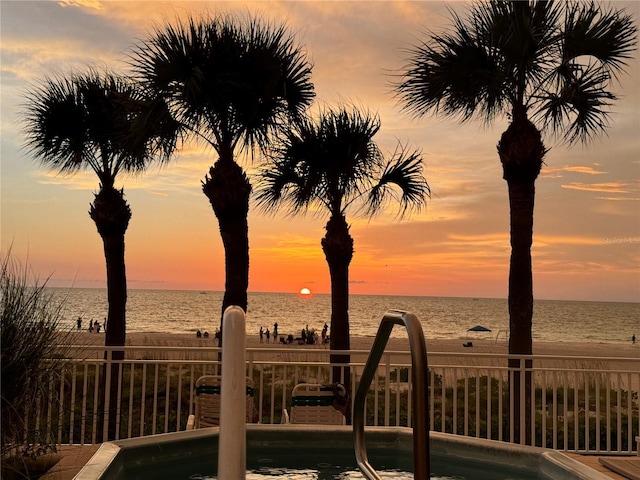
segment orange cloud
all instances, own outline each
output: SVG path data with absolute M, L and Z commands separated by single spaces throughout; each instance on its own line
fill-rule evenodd
M 597 175 L 606 174 L 607 172 L 603 171 L 587 166 L 560 166 L 558 167 L 545 167 L 541 173 L 541 177 L 561 178 L 564 172 L 585 174 L 590 175 Z
M 627 197 L 623 198 L 617 197 L 598 197 L 596 198 L 600 200 L 611 201 L 631 201 L 640 202 L 640 197 Z
M 101 1 L 97 0 L 61 0 L 57 3 L 62 7 L 82 7 L 90 9 L 103 10 L 104 6 Z
M 452 244 L 471 244 L 475 246 L 480 245 L 498 245 L 502 246 L 509 243 L 509 235 L 506 231 L 505 233 L 475 234 L 452 234 L 448 237 L 453 240 Z
M 71 174 L 61 174 L 54 172 L 43 170 L 35 170 L 31 175 L 35 177 L 37 182 L 43 185 L 62 185 L 71 190 L 95 190 L 99 187 L 99 182 L 98 178 L 93 171 L 84 171 Z
M 556 246 L 560 245 L 583 246 L 587 246 L 602 245 L 602 238 L 589 237 L 585 236 L 578 236 L 564 235 L 560 236 L 556 235 L 534 235 L 534 248 L 544 248 L 552 245 Z
M 575 183 L 565 184 L 561 185 L 562 188 L 575 190 L 596 192 L 615 193 L 629 193 L 628 184 L 620 182 L 611 182 L 607 183 L 597 183 L 593 184 L 579 183 Z

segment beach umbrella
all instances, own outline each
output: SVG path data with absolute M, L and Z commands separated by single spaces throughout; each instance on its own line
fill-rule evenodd
M 469 329 L 468 330 L 468 331 L 479 332 L 491 332 L 491 330 L 485 327 L 480 325 L 477 325 Z

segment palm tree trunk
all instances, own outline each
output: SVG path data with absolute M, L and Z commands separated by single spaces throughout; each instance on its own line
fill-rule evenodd
M 103 243 L 106 261 L 107 275 L 108 313 L 105 335 L 105 346 L 124 346 L 126 343 L 126 314 L 127 288 L 125 264 L 125 235 L 124 233 L 103 237 Z M 118 351 L 114 353 L 114 359 L 124 359 L 124 351 Z
M 511 253 L 509 279 L 509 296 L 508 300 L 510 321 L 509 354 L 532 355 L 532 332 L 533 296 L 531 250 L 533 230 L 533 217 L 535 190 L 534 181 L 526 183 L 508 182 L 510 208 L 511 230 Z M 517 358 L 509 358 L 509 368 L 513 378 L 514 441 L 520 443 L 522 415 L 524 416 L 525 436 L 525 443 L 529 443 L 531 438 L 531 375 L 532 361 L 528 358 L 524 363 L 524 375 L 523 377 L 521 360 Z M 524 379 L 524 410 L 521 409 L 522 399 L 522 379 Z
M 512 110 L 512 122 L 502 136 L 497 148 L 503 168 L 503 177 L 507 181 L 510 205 L 510 224 L 511 252 L 508 299 L 510 322 L 509 353 L 515 355 L 532 355 L 532 334 L 533 296 L 531 250 L 533 231 L 533 221 L 535 190 L 535 182 L 540 172 L 546 152 L 540 132 L 528 118 L 526 106 L 517 103 Z M 523 371 L 518 358 L 510 358 L 508 362 L 511 374 L 510 378 L 511 404 L 513 409 L 514 435 L 513 441 L 521 443 L 521 434 L 524 434 L 524 443 L 531 443 L 531 376 L 532 360 L 526 360 Z M 524 433 L 520 426 L 524 424 Z
M 122 192 L 115 189 L 111 186 L 101 189 L 94 201 L 89 212 L 96 225 L 103 242 L 106 264 L 108 305 L 107 326 L 105 334 L 105 346 L 124 346 L 126 341 L 126 312 L 127 290 L 125 264 L 125 235 L 131 216 L 131 212 Z M 108 414 L 108 440 L 116 439 L 117 417 L 117 394 L 120 375 L 120 363 L 105 363 L 102 376 L 103 386 L 103 402 L 107 394 L 106 389 L 107 377 L 110 383 L 109 394 L 109 407 L 107 412 L 102 404 L 100 409 L 101 415 Z M 117 362 L 124 359 L 124 350 L 117 350 L 112 352 L 111 359 Z M 103 418 L 100 418 L 100 429 L 103 424 Z M 105 352 L 105 360 L 109 354 Z
M 349 267 L 353 254 L 353 240 L 349 233 L 349 228 L 344 215 L 333 215 L 328 222 L 326 228 L 327 232 L 321 243 L 329 268 L 331 283 L 331 317 L 330 346 L 331 350 L 350 350 L 349 312 Z M 347 354 L 331 354 L 330 358 L 331 364 L 343 364 L 347 366 L 338 365 L 334 367 L 332 375 L 334 381 L 342 381 L 347 391 L 350 392 L 350 370 L 348 366 L 351 356 Z M 351 424 L 351 412 L 349 407 L 345 413 L 347 424 Z
M 251 187 L 248 178 L 240 166 L 232 160 L 232 154 L 230 149 L 225 150 L 221 149 L 220 159 L 211 168 L 202 185 L 203 191 L 208 198 L 219 223 L 219 228 L 225 252 L 225 289 L 220 320 L 220 329 L 222 333 L 222 316 L 226 308 L 231 305 L 240 306 L 246 313 L 248 304 L 247 297 L 249 270 L 249 255 L 248 224 L 247 220 Z M 219 346 L 222 346 L 222 334 L 219 339 Z
M 107 290 L 109 307 L 105 335 L 105 346 L 124 346 L 126 342 L 126 310 L 127 292 L 124 253 L 124 233 L 103 238 L 104 247 L 107 266 Z M 112 363 L 105 364 L 104 380 L 106 385 L 107 374 L 110 376 L 108 419 L 108 440 L 115 440 L 118 421 L 117 415 L 118 409 L 118 385 L 121 373 L 120 363 L 115 363 L 124 359 L 124 350 L 114 350 L 111 355 Z
M 222 312 L 229 306 L 236 305 L 241 307 L 246 313 L 248 302 L 247 298 L 248 280 L 249 260 L 248 227 L 247 217 L 233 221 L 220 220 L 220 231 L 225 252 L 225 291 L 223 299 Z

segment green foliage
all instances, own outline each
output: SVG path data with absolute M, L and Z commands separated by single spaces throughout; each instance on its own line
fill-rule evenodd
M 45 290 L 46 281 L 41 284 L 30 276 L 29 270 L 20 266 L 8 252 L 0 261 L 1 383 L 1 419 L 2 477 L 10 476 L 12 467 L 22 467 L 25 463 L 24 459 L 33 459 L 55 450 L 55 442 L 47 428 L 28 428 L 25 422 L 29 410 L 41 398 L 46 395 L 49 382 L 59 375 L 62 352 L 58 346 L 64 342 L 65 334 L 58 331 L 62 305 L 54 300 Z
M 594 450 L 607 448 L 625 450 L 634 447 L 628 441 L 638 435 L 638 397 L 623 389 L 619 393 L 614 389 L 607 389 L 604 384 L 598 389 L 593 385 L 568 386 L 557 390 L 555 397 L 552 390 L 535 389 L 535 415 L 536 445 L 551 448 L 575 450 Z M 457 379 L 455 387 L 444 385 L 442 375 L 433 374 L 433 383 L 430 387 L 429 408 L 433 405 L 433 421 L 429 429 L 436 431 L 499 440 L 509 440 L 510 435 L 508 408 L 509 403 L 508 382 L 485 376 Z M 389 373 L 388 425 L 410 426 L 408 405 L 410 390 L 402 387 L 409 379 L 409 368 L 397 367 Z M 367 425 L 382 425 L 386 424 L 385 413 L 386 392 L 383 377 L 379 377 L 377 387 L 370 390 L 367 396 Z M 557 425 L 557 438 L 555 444 L 553 438 L 553 426 L 555 417 Z M 594 413 L 599 406 L 600 420 L 598 426 Z M 631 426 L 627 415 L 631 411 Z M 498 409 L 502 401 L 502 415 Z M 613 432 L 608 439 L 606 431 Z

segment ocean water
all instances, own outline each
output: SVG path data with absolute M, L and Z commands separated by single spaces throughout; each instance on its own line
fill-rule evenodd
M 381 319 L 387 310 L 395 309 L 413 312 L 420 320 L 427 338 L 438 339 L 508 338 L 508 309 L 506 299 L 425 297 L 408 296 L 350 295 L 350 331 L 353 336 L 375 336 Z M 625 303 L 539 300 L 534 302 L 533 340 L 548 341 L 610 343 L 630 342 L 632 334 L 640 338 L 640 303 Z M 219 325 L 223 292 L 152 290 L 129 290 L 127 306 L 127 332 L 195 333 L 198 329 L 213 333 Z M 272 329 L 276 321 L 280 335 L 291 333 L 297 336 L 301 329 L 307 327 L 320 331 L 325 323 L 330 324 L 330 294 L 315 294 L 307 296 L 285 293 L 250 293 L 248 297 L 247 333 L 258 332 L 260 327 Z M 106 289 L 50 288 L 51 293 L 64 302 L 64 326 L 75 329 L 77 317 L 83 318 L 83 327 L 87 328 L 90 320 L 98 320 L 102 323 L 107 314 L 107 302 Z M 492 331 L 485 333 L 468 332 L 468 329 L 477 325 L 487 327 Z M 394 328 L 392 336 L 401 337 L 407 334 L 399 328 Z

